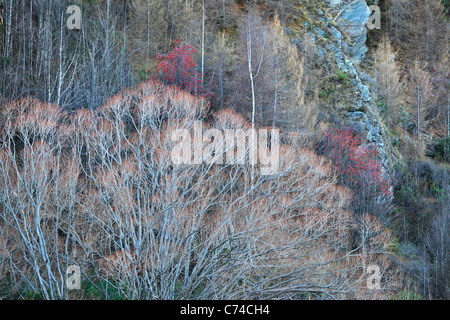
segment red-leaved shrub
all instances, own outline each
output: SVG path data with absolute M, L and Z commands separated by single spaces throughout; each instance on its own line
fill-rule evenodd
M 356 197 L 364 197 L 366 201 L 376 199 L 377 202 L 390 199 L 392 195 L 391 183 L 386 174 L 378 158 L 378 150 L 376 146 L 372 145 L 361 145 L 361 141 L 356 131 L 352 128 L 346 127 L 341 129 L 337 128 L 330 128 L 325 132 L 324 137 L 323 152 L 332 162 L 334 167 L 338 170 L 343 184 L 351 188 L 354 192 Z
M 181 89 L 189 92 L 195 96 L 201 96 L 206 98 L 210 98 L 214 95 L 202 82 L 202 74 L 197 71 L 197 65 L 195 59 L 196 51 L 193 46 L 186 44 L 180 44 L 178 40 L 174 40 L 175 46 L 168 54 L 158 54 L 156 59 L 160 62 L 153 68 L 147 70 L 151 73 L 153 78 L 161 81 L 167 85 L 174 85 Z

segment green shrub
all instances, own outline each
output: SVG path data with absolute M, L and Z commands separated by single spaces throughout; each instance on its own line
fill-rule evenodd
M 398 146 L 399 144 L 399 139 L 396 137 L 395 137 L 392 142 L 392 146 Z
M 421 295 L 411 291 L 407 290 L 401 290 L 401 291 L 394 295 L 391 299 L 394 300 L 422 300 L 422 296 Z
M 346 83 L 348 80 L 348 74 L 339 69 L 336 72 L 336 74 L 338 81 Z
M 108 296 L 108 300 L 124 300 L 126 299 L 122 292 L 104 281 L 97 281 L 94 286 L 93 284 L 87 281 L 82 281 L 82 291 L 84 294 L 85 298 L 97 300 L 102 300 L 106 299 L 105 295 L 95 287 L 101 287 Z
M 399 123 L 402 127 L 406 128 L 407 124 L 408 126 L 409 115 L 407 112 L 405 107 L 401 105 L 398 109 L 397 114 L 397 116 L 395 120 L 398 125 Z
M 438 139 L 438 140 L 436 144 L 436 157 L 442 161 L 446 162 L 450 162 L 450 136 L 449 136 L 439 139 Z

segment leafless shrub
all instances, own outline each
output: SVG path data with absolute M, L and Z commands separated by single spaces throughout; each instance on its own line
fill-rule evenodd
M 260 299 L 303 298 L 309 295 L 324 298 L 352 297 L 364 287 L 364 265 L 373 263 L 385 266 L 385 255 L 390 240 L 373 219 L 361 228 L 361 243 L 352 244 L 350 234 L 355 228 L 355 221 L 346 209 L 350 197 L 349 190 L 335 184 L 336 178 L 326 159 L 305 148 L 295 144 L 296 138 L 290 135 L 290 145 L 283 144 L 280 148 L 280 171 L 272 176 L 254 175 L 252 165 L 222 164 L 173 165 L 170 155 L 173 145 L 170 137 L 173 130 L 179 128 L 192 129 L 194 122 L 201 119 L 208 106 L 204 101 L 173 88 L 164 88 L 157 82 L 149 82 L 113 97 L 96 111 L 80 110 L 70 115 L 59 112 L 55 107 L 32 100 L 18 101 L 6 106 L 2 113 L 0 164 L 1 244 L 0 271 L 12 280 L 19 295 L 24 293 L 24 288 L 42 294 L 45 299 L 68 299 L 68 290 L 65 284 L 67 266 L 75 264 L 80 266 L 85 281 L 89 281 L 109 298 L 103 284 L 118 289 L 126 299 Z M 241 116 L 231 111 L 223 110 L 214 115 L 211 126 L 218 129 L 251 127 Z

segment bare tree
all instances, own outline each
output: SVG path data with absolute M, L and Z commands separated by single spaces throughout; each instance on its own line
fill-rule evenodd
M 415 114 L 416 132 L 416 140 L 419 141 L 421 137 L 421 130 L 423 130 L 425 126 L 425 116 L 428 111 L 428 107 L 433 103 L 434 97 L 432 91 L 431 82 L 431 78 L 429 74 L 425 71 L 426 63 L 422 63 L 418 58 L 416 58 L 410 70 L 410 80 L 411 103 Z
M 392 118 L 397 118 L 397 109 L 402 103 L 402 96 L 404 89 L 404 85 L 400 80 L 400 68 L 396 61 L 395 62 L 396 53 L 391 46 L 389 38 L 385 38 L 380 41 L 380 45 L 375 54 L 375 62 L 377 91 L 378 99 L 385 104 L 385 108 L 384 112 L 388 126 L 392 125 Z
M 237 51 L 242 55 L 234 73 L 239 82 L 235 86 L 234 95 L 231 99 L 231 104 L 237 109 L 249 114 L 249 118 L 253 119 L 263 125 L 274 125 L 294 129 L 302 128 L 315 123 L 314 98 L 312 94 L 307 104 L 305 98 L 308 86 L 308 79 L 304 71 L 305 63 L 296 46 L 292 43 L 282 28 L 280 20 L 276 16 L 273 23 L 268 26 L 263 24 L 260 15 L 257 10 L 251 9 L 245 18 L 240 31 L 240 40 Z
M 279 171 L 273 176 L 262 176 L 248 161 L 241 164 L 232 161 L 221 164 L 205 161 L 192 165 L 175 165 L 170 158 L 175 144 L 171 137 L 175 129 L 185 129 L 191 132 L 203 115 L 208 104 L 184 91 L 155 82 L 148 82 L 116 95 L 95 111 L 82 109 L 70 114 L 58 112 L 54 106 L 27 99 L 7 106 L 2 113 L 1 178 L 0 200 L 4 209 L 0 214 L 1 237 L 8 237 L 5 256 L 10 267 L 6 275 L 15 281 L 21 295 L 26 290 L 42 294 L 45 299 L 68 299 L 68 291 L 65 285 L 67 265 L 79 265 L 85 282 L 90 283 L 108 299 L 112 288 L 128 299 L 261 299 L 315 297 L 335 299 L 356 296 L 364 288 L 363 263 L 384 265 L 389 239 L 373 222 L 364 228 L 362 242 L 355 246 L 350 243 L 354 220 L 346 209 L 350 196 L 349 190 L 336 185 L 337 179 L 327 160 L 302 147 L 301 136 L 290 134 L 285 137 L 288 144 L 281 145 Z M 229 129 L 252 129 L 251 123 L 235 112 L 225 109 L 213 115 L 213 123 L 206 123 L 203 129 L 216 128 L 219 132 Z M 216 156 L 240 155 L 235 149 L 215 149 Z M 199 147 L 207 148 L 208 140 L 202 140 Z

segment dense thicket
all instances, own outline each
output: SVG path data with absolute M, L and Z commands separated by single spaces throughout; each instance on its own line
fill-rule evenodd
M 336 185 L 335 175 L 328 162 L 302 146 L 301 137 L 290 134 L 280 149 L 280 171 L 273 176 L 262 176 L 250 165 L 225 164 L 174 165 L 171 158 L 174 143 L 170 136 L 175 129 L 192 129 L 194 121 L 201 120 L 207 104 L 183 91 L 153 81 L 116 95 L 96 111 L 80 110 L 69 115 L 56 106 L 29 98 L 4 104 L 1 111 L 0 154 L 0 233 L 1 247 L 0 264 L 2 297 L 25 297 L 29 292 L 46 299 L 69 298 L 69 293 L 65 283 L 67 266 L 76 264 L 81 268 L 84 286 L 92 286 L 109 299 L 112 291 L 126 299 L 152 299 L 297 298 L 311 296 L 327 298 L 360 297 L 367 293 L 364 269 L 372 263 L 390 271 L 387 256 L 391 243 L 390 236 L 376 219 L 367 214 L 356 222 L 347 208 L 350 194 L 346 188 Z M 214 114 L 213 128 L 249 128 L 251 124 L 233 111 L 223 110 Z M 395 273 L 385 272 L 384 294 L 396 285 Z M 352 234 L 357 234 L 356 241 L 352 241 Z
M 449 12 L 448 2 L 437 0 L 396 0 L 383 3 L 385 29 L 379 32 L 383 35 L 374 56 L 376 63 L 377 101 L 392 133 L 393 144 L 401 153 L 405 160 L 396 166 L 396 185 L 394 189 L 394 203 L 396 207 L 393 217 L 393 227 L 399 241 L 399 263 L 404 269 L 406 274 L 404 285 L 406 291 L 417 294 L 426 299 L 448 299 L 450 291 L 448 276 L 443 275 L 449 270 L 450 264 L 448 257 L 449 237 L 449 224 L 450 182 L 448 166 L 448 137 L 450 133 L 449 76 Z

